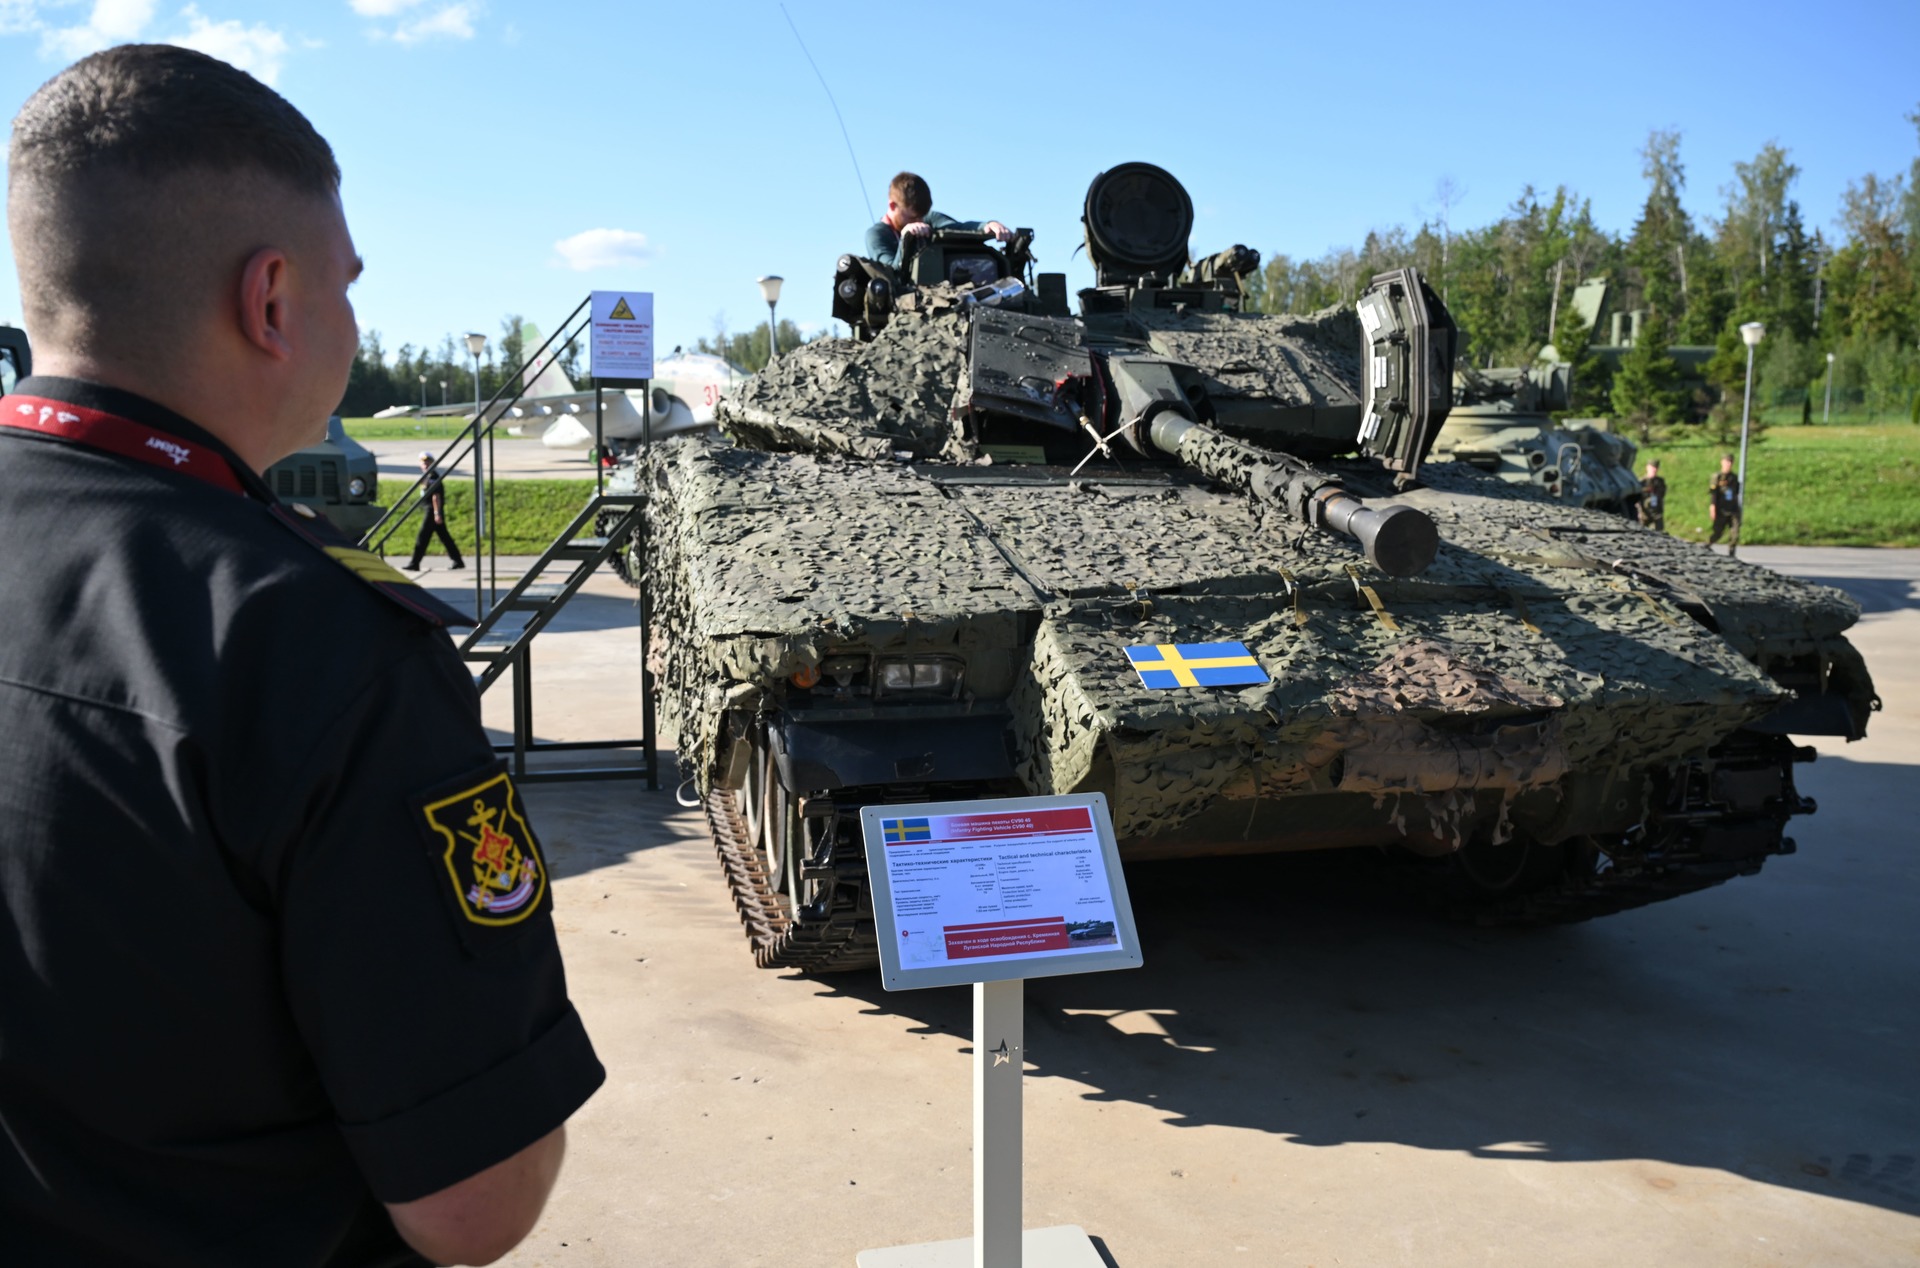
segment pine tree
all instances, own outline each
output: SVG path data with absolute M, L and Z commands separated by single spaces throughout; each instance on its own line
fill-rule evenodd
M 1678 367 L 1668 350 L 1672 332 L 1664 314 L 1656 308 L 1643 325 L 1640 336 L 1613 376 L 1610 398 L 1613 412 L 1638 430 L 1641 444 L 1653 444 L 1657 431 L 1681 421 L 1685 408 Z

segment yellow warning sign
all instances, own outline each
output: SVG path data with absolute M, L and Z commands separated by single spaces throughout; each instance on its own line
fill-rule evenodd
M 632 321 L 637 319 L 624 296 L 619 299 L 607 318 L 611 320 Z

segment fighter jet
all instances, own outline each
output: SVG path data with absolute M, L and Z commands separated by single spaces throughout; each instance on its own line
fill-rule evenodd
M 651 420 L 642 419 L 644 393 L 638 389 L 601 391 L 601 430 L 610 447 L 630 448 L 643 440 L 648 422 L 654 439 L 714 425 L 714 408 L 722 396 L 744 384 L 751 376 L 720 357 L 701 353 L 686 353 L 677 348 L 671 355 L 655 361 L 655 377 L 649 382 Z M 548 426 L 538 435 L 549 448 L 586 450 L 594 445 L 594 395 L 591 391 L 521 401 L 521 409 L 553 410 Z M 536 434 L 531 418 L 523 434 Z
M 722 395 L 746 383 L 752 376 L 720 357 L 702 353 L 687 353 L 676 347 L 671 355 L 657 360 L 649 389 L 603 389 L 600 394 L 601 433 L 609 449 L 630 449 L 645 438 L 648 420 L 643 417 L 643 398 L 651 394 L 651 433 L 654 439 L 714 425 L 714 408 Z M 594 446 L 595 393 L 578 389 L 551 354 L 528 366 L 526 392 L 504 414 L 504 427 L 510 435 L 539 438 L 549 448 L 586 451 Z M 427 407 L 395 406 L 377 413 L 374 417 L 472 416 L 472 404 Z M 523 328 L 526 341 L 537 346 L 542 336 L 530 323 Z

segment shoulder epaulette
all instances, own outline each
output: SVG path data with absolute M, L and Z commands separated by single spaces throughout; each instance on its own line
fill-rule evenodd
M 380 557 L 350 541 L 318 512 L 302 504 L 275 503 L 269 508 L 274 517 L 303 540 L 368 585 L 414 615 L 442 628 L 474 626 L 474 619 L 424 589 Z

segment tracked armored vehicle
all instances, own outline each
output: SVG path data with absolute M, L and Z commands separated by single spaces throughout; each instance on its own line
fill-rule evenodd
M 1567 409 L 1571 398 L 1570 365 L 1548 361 L 1530 367 L 1484 370 L 1461 367 L 1454 372 L 1454 403 L 1429 455 L 1432 460 L 1462 461 L 1509 482 L 1531 485 L 1550 496 L 1573 505 L 1633 514 L 1641 492 L 1635 469 L 1637 447 L 1630 439 L 1592 424 L 1555 422 L 1553 412 Z
M 1068 311 L 1064 281 L 978 237 L 933 235 L 904 275 L 848 256 L 835 271 L 835 303 L 859 337 L 818 341 L 782 357 L 717 412 L 725 437 L 676 437 L 649 452 L 649 573 L 662 694 L 759 964 L 827 971 L 871 964 L 874 936 L 856 811 L 873 803 L 1101 790 L 1126 859 L 1339 848 L 1370 851 L 1466 917 L 1491 922 L 1572 921 L 1715 885 L 1792 850 L 1787 821 L 1814 808 L 1794 788 L 1795 734 L 1862 735 L 1876 699 L 1864 663 L 1843 635 L 1859 611 L 1841 592 L 1781 577 L 1459 463 L 1423 464 L 1449 407 L 1454 328 L 1439 300 L 1410 269 L 1376 277 L 1351 310 L 1282 317 L 1242 312 L 1240 280 L 1259 260 L 1242 246 L 1190 262 L 1191 202 L 1171 174 L 1131 163 L 1095 178 L 1083 214 L 1096 281 Z

